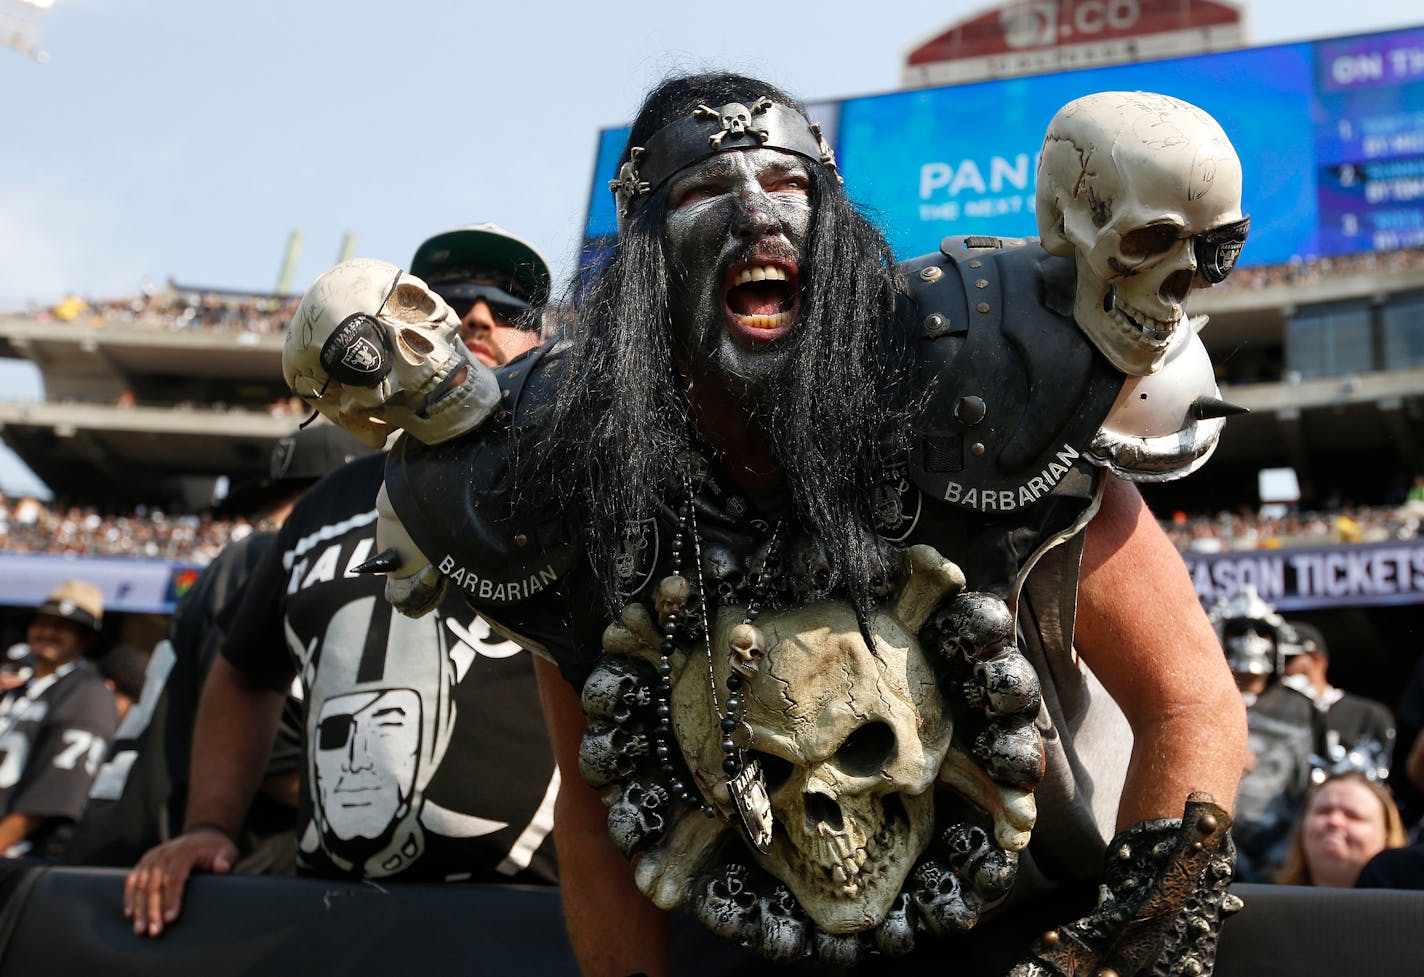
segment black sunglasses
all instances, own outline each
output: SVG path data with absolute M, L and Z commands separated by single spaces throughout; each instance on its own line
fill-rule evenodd
M 462 321 L 467 316 L 476 301 L 485 301 L 489 307 L 492 315 L 500 324 L 514 328 L 529 329 L 538 329 L 538 321 L 530 322 L 524 318 L 531 308 L 529 303 L 496 286 L 470 283 L 431 286 Z

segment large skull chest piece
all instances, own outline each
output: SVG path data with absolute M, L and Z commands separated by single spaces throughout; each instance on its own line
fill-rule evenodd
M 853 612 L 844 602 L 820 602 L 759 620 L 768 645 L 761 664 L 744 685 L 751 749 L 764 768 L 776 827 L 769 852 L 754 855 L 761 866 L 783 881 L 820 926 L 831 932 L 854 932 L 879 923 L 933 830 L 933 785 L 950 742 L 953 727 L 934 674 L 917 641 L 892 615 L 878 615 L 871 628 L 877 643 L 873 654 L 860 634 Z M 673 690 L 673 725 L 679 741 L 700 773 L 716 771 L 721 760 L 716 726 L 708 728 L 707 680 L 689 673 Z M 713 647 L 725 646 L 725 636 L 740 619 L 740 609 L 722 609 Z M 730 667 L 725 656 L 715 657 L 718 682 L 723 682 Z
M 661 908 L 687 907 L 715 932 L 781 960 L 813 955 L 844 965 L 871 951 L 907 953 L 919 931 L 947 934 L 973 926 L 981 910 L 1003 900 L 1034 819 L 1031 782 L 1041 773 L 1042 749 L 1032 724 L 1040 700 L 1031 668 L 1013 645 L 1011 618 L 1003 601 L 986 594 L 963 593 L 963 575 L 931 547 L 915 545 L 907 553 L 908 570 L 898 593 L 868 615 L 865 635 L 849 603 L 834 599 L 763 612 L 757 622 L 765 641 L 749 667 L 731 640 L 745 613 L 734 603 L 719 607 L 711 638 L 711 660 L 700 641 L 674 655 L 668 718 L 678 768 L 710 807 L 659 802 L 654 817 L 648 810 L 649 785 L 659 777 L 657 758 L 616 748 L 628 763 L 607 762 L 609 720 L 634 735 L 659 721 L 645 691 L 654 685 L 662 634 L 643 605 L 633 604 L 604 632 L 605 655 L 584 687 L 583 702 L 589 725 L 580 755 L 610 807 L 610 827 L 622 852 L 637 859 L 635 877 L 641 889 Z M 763 854 L 736 827 L 723 770 L 721 711 L 713 690 L 722 687 L 735 662 L 741 674 L 748 756 L 761 764 L 773 814 L 773 842 Z M 948 790 L 970 821 L 936 820 Z M 977 715 L 959 742 L 955 710 Z

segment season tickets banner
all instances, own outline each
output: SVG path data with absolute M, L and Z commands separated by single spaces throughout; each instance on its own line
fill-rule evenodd
M 1424 603 L 1424 539 L 1398 542 L 1247 551 L 1216 554 L 1185 554 L 1185 560 L 1199 598 L 1207 608 L 1249 584 L 1255 587 L 1262 598 L 1282 611 L 1337 607 Z
M 1038 233 L 1033 211 L 1037 157 L 1050 118 L 1066 101 L 1095 91 L 1158 91 L 1199 105 L 1218 119 L 1238 151 L 1244 167 L 1244 210 L 1252 216 L 1251 235 L 1240 261 L 1245 265 L 1275 264 L 1305 258 L 1424 245 L 1424 32 L 1423 28 L 872 96 L 812 105 L 811 112 L 833 146 L 852 195 L 882 227 L 901 259 L 934 251 L 943 237 L 954 235 L 1032 236 Z M 616 216 L 609 186 L 627 131 L 612 128 L 600 133 L 585 239 L 595 253 L 616 231 Z

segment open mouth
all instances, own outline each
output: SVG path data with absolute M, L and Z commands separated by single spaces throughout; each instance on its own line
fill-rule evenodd
M 724 294 L 724 303 L 732 321 L 761 338 L 769 339 L 788 330 L 794 321 L 799 307 L 798 273 L 794 267 L 780 264 L 746 264 L 734 267 L 729 274 Z
M 469 374 L 469 366 L 463 363 L 432 385 L 428 384 L 419 390 L 398 392 L 382 406 L 405 409 L 422 420 L 429 420 L 433 414 L 447 409 L 446 400 L 464 392 Z
M 418 416 L 429 417 L 431 411 L 441 409 L 441 402 L 452 395 L 460 391 L 465 385 L 469 368 L 464 364 L 455 369 L 450 371 L 446 376 L 432 391 L 424 406 L 416 412 Z
M 1161 349 L 1170 342 L 1177 320 L 1158 320 L 1122 301 L 1115 286 L 1111 286 L 1104 300 L 1104 312 L 1117 323 L 1122 334 L 1130 340 L 1153 349 Z

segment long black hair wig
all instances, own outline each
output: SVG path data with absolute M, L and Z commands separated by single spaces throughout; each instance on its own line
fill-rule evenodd
M 781 374 L 747 407 L 747 416 L 766 427 L 788 491 L 793 525 L 823 546 L 830 573 L 822 578 L 827 591 L 837 586 L 861 609 L 868 607 L 871 582 L 884 571 L 865 505 L 881 469 L 880 439 L 901 413 L 895 394 L 903 368 L 888 337 L 902 289 L 886 240 L 848 199 L 832 169 L 810 163 L 812 223 L 801 265 L 801 308 Z M 669 286 L 674 277 L 663 244 L 668 207 L 666 183 L 624 217 L 615 253 L 574 281 L 570 298 L 574 321 L 550 418 L 530 456 L 534 470 L 525 484 L 541 505 L 556 501 L 588 531 L 588 545 L 611 607 L 617 601 L 613 568 L 627 525 L 651 516 L 660 498 L 674 498 L 690 451 L 700 450 L 669 336 Z M 767 83 L 727 72 L 671 78 L 649 93 L 636 118 L 620 163 L 659 129 L 702 105 L 750 104 L 763 95 L 805 113 L 804 105 Z

